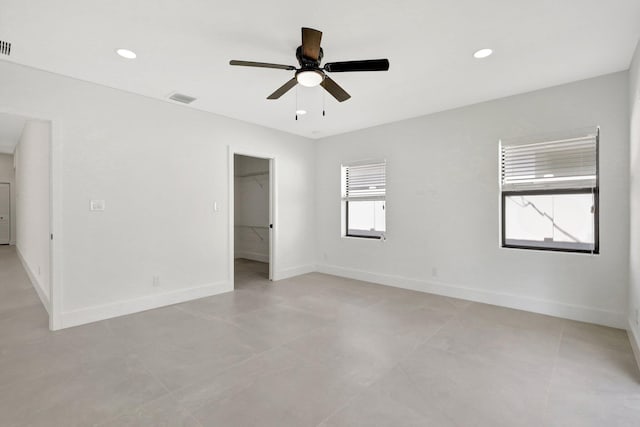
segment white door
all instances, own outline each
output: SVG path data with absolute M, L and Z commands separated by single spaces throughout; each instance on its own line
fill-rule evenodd
M 10 244 L 10 187 L 8 183 L 0 183 L 0 244 Z

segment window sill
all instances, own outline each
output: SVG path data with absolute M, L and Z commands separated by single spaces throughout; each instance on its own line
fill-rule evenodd
M 350 240 L 371 241 L 384 241 L 387 239 L 383 237 L 378 237 L 360 236 L 346 235 L 342 235 L 341 238 L 344 239 Z
M 536 252 L 555 253 L 571 255 L 592 256 L 599 256 L 601 252 L 580 251 L 568 249 L 545 248 L 537 247 L 530 247 L 508 246 L 500 245 L 499 248 L 501 249 L 512 250 L 529 251 Z

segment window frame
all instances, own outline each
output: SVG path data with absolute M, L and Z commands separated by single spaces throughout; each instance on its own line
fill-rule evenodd
M 509 249 L 517 249 L 558 252 L 596 255 L 600 255 L 600 208 L 599 204 L 600 182 L 600 127 L 596 125 L 595 142 L 595 170 L 596 178 L 594 187 L 555 189 L 557 188 L 531 190 L 509 191 L 502 190 L 502 183 L 500 187 L 501 215 L 501 247 Z M 506 223 L 505 219 L 506 209 L 506 197 L 517 195 L 523 196 L 532 195 L 556 195 L 559 194 L 593 194 L 594 200 L 594 211 L 593 215 L 594 227 L 594 246 L 592 250 L 537 246 L 506 244 Z M 502 171 L 500 167 L 500 175 Z
M 557 189 L 541 190 L 519 191 L 501 191 L 501 248 L 522 249 L 559 252 L 595 254 L 599 254 L 599 187 L 594 188 L 572 189 Z M 558 195 L 564 195 L 567 194 L 593 194 L 594 200 L 594 246 L 593 250 L 562 248 L 547 246 L 537 246 L 527 245 L 507 244 L 506 231 L 506 198 L 512 196 Z
M 386 230 L 382 231 L 380 235 L 373 235 L 351 234 L 349 232 L 349 201 L 345 199 L 345 219 L 344 217 L 345 225 L 345 233 L 343 237 L 362 238 L 371 239 L 375 239 L 379 240 L 385 237 Z M 385 216 L 386 218 L 386 193 L 385 195 L 384 206 Z

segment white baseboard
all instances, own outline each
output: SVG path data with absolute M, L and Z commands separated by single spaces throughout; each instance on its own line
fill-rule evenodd
M 30 280 L 38 296 L 46 310 L 50 315 L 50 300 L 43 288 L 41 284 L 23 256 L 20 250 L 16 246 L 16 252 L 20 261 Z
M 317 265 L 317 271 L 328 274 L 366 281 L 389 286 L 435 294 L 467 300 L 501 306 L 563 318 L 625 329 L 627 324 L 626 314 L 589 307 L 568 304 L 529 297 L 453 285 L 436 281 L 426 281 L 391 275 L 373 273 L 365 271 L 329 265 Z
M 232 291 L 234 285 L 226 281 L 221 283 L 208 284 L 200 286 L 145 296 L 128 300 L 120 301 L 61 313 L 59 319 L 60 329 L 62 329 L 143 311 L 179 303 Z
M 317 271 L 316 266 L 311 264 L 309 265 L 299 266 L 285 269 L 274 272 L 273 277 L 273 281 L 281 280 L 300 275 L 309 273 Z
M 236 252 L 234 256 L 234 258 L 239 258 L 251 260 L 268 263 L 270 261 L 269 258 L 269 254 L 260 253 L 256 252 L 248 252 L 244 251 L 242 252 Z
M 632 320 L 631 316 L 628 320 L 628 325 L 627 332 L 639 370 L 640 370 L 640 332 L 634 324 L 633 318 Z

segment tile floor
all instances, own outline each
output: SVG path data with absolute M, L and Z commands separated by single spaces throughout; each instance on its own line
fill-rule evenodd
M 624 331 L 513 310 L 387 287 L 319 274 L 309 274 L 272 284 L 267 281 L 265 265 L 239 259 L 235 292 L 61 331 L 48 332 L 46 315 L 12 248 L 0 247 L 0 426 L 484 426 L 640 426 L 640 376 Z

